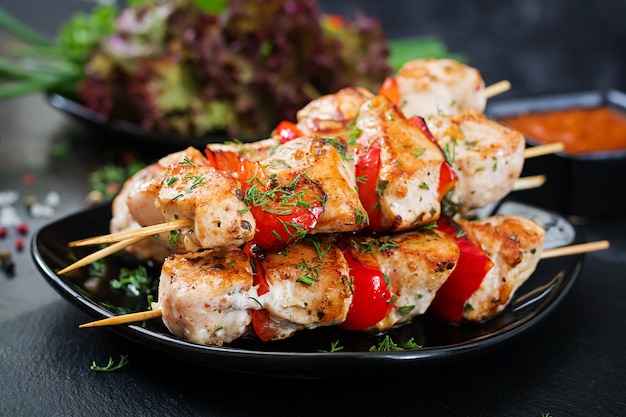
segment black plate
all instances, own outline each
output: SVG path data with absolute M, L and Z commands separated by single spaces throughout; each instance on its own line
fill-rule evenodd
M 171 356 L 211 367 L 240 372 L 289 377 L 312 378 L 364 373 L 405 374 L 427 368 L 435 368 L 499 348 L 533 327 L 556 307 L 574 284 L 583 260 L 583 254 L 542 260 L 536 271 L 522 287 L 504 312 L 482 324 L 450 325 L 426 314 L 416 319 L 411 323 L 391 330 L 387 333 L 397 345 L 404 346 L 411 338 L 423 347 L 419 349 L 392 351 L 369 351 L 370 347 L 379 343 L 385 336 L 345 331 L 333 327 L 300 331 L 288 340 L 266 343 L 244 338 L 229 346 L 219 347 L 194 344 L 176 337 L 169 333 L 158 319 L 135 325 L 120 325 L 107 328 L 148 347 L 162 351 Z M 88 253 L 86 248 L 68 248 L 68 242 L 83 238 L 107 233 L 111 212 L 110 206 L 105 205 L 78 213 L 48 225 L 39 231 L 33 240 L 32 251 L 34 261 L 46 280 L 65 298 L 95 319 L 110 317 L 119 313 L 121 307 L 136 311 L 145 310 L 145 302 L 131 297 L 120 297 L 108 287 L 97 295 L 83 285 L 88 277 L 84 268 L 59 277 L 55 272 Z M 580 231 L 561 216 L 529 206 L 509 201 L 499 206 L 497 212 L 516 214 L 535 219 L 547 229 L 546 248 L 582 242 Z M 134 267 L 138 262 L 130 256 L 118 254 L 105 259 L 111 270 L 123 266 Z M 331 345 L 336 341 L 343 347 L 341 351 L 330 353 Z M 147 265 L 152 274 L 158 274 L 158 265 Z M 84 329 L 88 333 L 97 329 Z
M 157 145 L 169 148 L 181 148 L 187 146 L 194 146 L 202 148 L 208 143 L 218 143 L 235 139 L 224 132 L 218 132 L 197 137 L 162 133 L 147 130 L 136 124 L 126 121 L 109 119 L 104 115 L 88 108 L 68 96 L 52 92 L 46 95 L 48 101 L 51 106 L 69 115 L 90 127 L 97 129 L 108 138 L 130 142 L 136 145 Z

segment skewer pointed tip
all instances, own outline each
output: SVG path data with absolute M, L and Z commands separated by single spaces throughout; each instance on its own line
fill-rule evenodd
M 484 94 L 487 99 L 491 98 L 499 94 L 501 94 L 507 91 L 511 88 L 511 83 L 507 80 L 502 80 L 484 88 Z
M 156 318 L 158 318 L 162 316 L 161 310 L 150 310 L 146 311 L 133 313 L 117 316 L 110 317 L 108 318 L 90 322 L 79 325 L 79 328 L 97 327 L 113 325 L 125 324 L 140 321 Z
M 527 159 L 539 156 L 543 156 L 560 152 L 564 150 L 564 142 L 553 142 L 551 143 L 529 147 L 524 150 L 524 158 Z
M 513 191 L 527 190 L 528 189 L 537 188 L 541 186 L 545 183 L 547 179 L 545 175 L 534 175 L 536 176 L 521 177 L 516 180 L 513 187 Z
M 140 236 L 140 237 L 131 238 L 124 240 L 118 242 L 93 253 L 66 267 L 58 271 L 57 270 L 57 275 L 62 275 L 66 273 L 84 266 L 99 260 L 107 256 L 115 253 L 121 250 L 126 247 L 138 242 L 144 238 Z
M 610 242 L 607 240 L 602 240 L 598 241 L 590 242 L 563 247 L 559 247 L 547 250 L 542 253 L 541 258 L 544 259 L 556 257 L 580 254 L 608 249 L 610 246 Z

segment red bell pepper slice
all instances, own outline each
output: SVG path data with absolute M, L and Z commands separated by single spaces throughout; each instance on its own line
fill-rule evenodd
M 253 242 L 249 242 L 244 246 L 243 250 L 250 260 L 253 265 L 253 285 L 257 286 L 257 291 L 258 295 L 262 295 L 268 292 L 270 288 L 266 279 L 265 270 L 261 262 L 261 258 L 263 255 L 263 250 L 259 248 L 257 244 Z M 262 308 L 251 311 L 251 323 L 257 337 L 264 342 L 275 340 L 278 333 L 278 330 L 271 320 L 269 310 Z
M 386 278 L 374 258 L 369 254 L 363 254 L 353 249 L 347 248 L 342 250 L 350 268 L 352 299 L 345 321 L 337 326 L 343 329 L 350 330 L 362 330 L 373 326 L 388 315 L 392 307 L 392 293 Z
M 438 144 L 437 140 L 436 139 L 428 127 L 426 123 L 424 118 L 420 116 L 413 116 L 407 119 L 415 126 L 418 127 L 423 134 L 434 143 Z
M 378 232 L 382 230 L 380 206 L 380 202 L 377 188 L 380 165 L 380 156 L 381 150 L 379 142 L 373 142 L 370 144 L 363 145 L 357 148 L 356 156 L 355 173 L 357 180 L 359 198 L 368 215 L 369 221 L 367 229 Z
M 446 193 L 455 185 L 458 180 L 458 177 L 451 164 L 449 161 L 445 160 L 440 167 L 440 178 L 438 188 L 439 202 L 443 199 Z M 419 128 L 422 133 L 434 143 L 438 145 L 437 140 L 429 129 L 424 119 L 419 116 L 413 116 L 408 119 L 413 125 Z M 446 155 L 442 152 L 442 154 Z
M 441 202 L 446 194 L 458 181 L 458 177 L 452 166 L 448 162 L 444 161 L 441 165 L 440 170 L 440 174 L 438 188 L 438 200 Z
M 493 266 L 493 261 L 484 253 L 482 249 L 467 238 L 457 224 L 445 217 L 441 217 L 438 222 L 438 229 L 453 237 L 460 248 L 460 256 L 452 273 L 437 292 L 429 308 L 435 315 L 451 322 L 458 322 L 463 318 L 463 314 L 467 301 L 475 291 L 477 291 L 486 275 Z
M 258 286 L 257 292 L 260 296 L 268 292 L 270 288 L 265 275 L 265 271 L 261 262 L 261 258 L 263 255 L 263 249 L 258 246 L 255 242 L 248 242 L 243 246 L 243 251 L 253 265 L 253 285 Z
M 391 77 L 387 77 L 384 81 L 379 90 L 378 94 L 384 96 L 397 106 L 400 101 L 400 94 L 396 79 Z
M 299 129 L 295 123 L 288 121 L 281 121 L 278 125 L 274 130 L 272 136 L 278 137 L 281 144 L 285 143 L 298 138 L 304 135 L 302 131 Z
M 269 310 L 265 309 L 252 310 L 252 319 L 251 323 L 255 333 L 260 340 L 264 342 L 275 340 L 278 334 L 278 330 L 271 321 L 270 316 Z
M 311 182 L 306 183 L 305 178 L 295 178 L 290 186 L 280 187 L 273 187 L 258 162 L 243 160 L 240 175 L 245 201 L 255 219 L 257 231 L 254 240 L 261 248 L 271 251 L 279 251 L 296 242 L 313 229 L 317 224 L 319 218 L 323 212 L 323 193 Z
M 242 163 L 242 159 L 240 154 L 236 152 L 228 151 L 216 150 L 216 151 L 205 148 L 205 155 L 207 158 L 209 165 L 219 170 L 228 170 L 239 171 Z

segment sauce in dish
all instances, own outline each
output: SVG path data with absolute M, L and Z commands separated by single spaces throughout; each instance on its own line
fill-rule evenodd
M 626 114 L 617 109 L 606 106 L 591 108 L 573 108 L 521 114 L 512 117 L 502 118 L 503 122 L 522 132 L 527 137 L 543 143 L 563 142 L 565 152 L 582 154 L 583 153 L 604 152 L 626 149 Z

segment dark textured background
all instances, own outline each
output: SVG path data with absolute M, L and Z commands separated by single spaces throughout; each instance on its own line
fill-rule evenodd
M 626 220 L 593 223 L 581 229 L 589 240 L 610 239 L 612 249 L 587 255 L 576 285 L 545 323 L 527 332 L 519 343 L 443 368 L 398 378 L 354 378 L 349 374 L 338 380 L 286 380 L 222 372 L 173 359 L 122 338 L 107 329 L 78 330 L 78 324 L 87 321 L 87 316 L 54 293 L 35 269 L 27 251 L 15 256 L 19 262 L 15 278 L 0 277 L 0 313 L 7 304 L 12 309 L 0 321 L 0 416 L 336 416 L 533 416 L 626 416 L 626 318 L 626 278 Z M 505 78 L 514 86 L 504 97 L 611 88 L 626 89 L 626 23 L 626 1 L 598 2 L 555 0 L 474 1 L 448 0 L 386 1 L 322 0 L 326 11 L 352 14 L 355 6 L 380 19 L 391 37 L 434 35 L 443 40 L 452 52 L 464 54 L 490 84 Z M 8 183 L 26 193 L 43 194 L 48 188 L 61 191 L 63 202 L 57 215 L 78 209 L 86 192 L 85 172 L 103 156 L 85 134 L 78 137 L 74 166 L 48 159 L 50 145 L 74 131 L 74 125 L 48 106 L 40 96 L 0 102 L 0 190 Z M 91 7 L 85 0 L 0 0 L 0 6 L 50 35 L 74 11 Z M 132 362 L 119 372 L 105 374 L 88 371 L 93 360 L 103 365 L 110 356 L 117 360 L 120 354 L 129 354 Z M 37 182 L 30 188 L 19 182 L 25 170 L 37 168 Z
M 368 15 L 379 16 L 390 37 L 401 37 L 419 35 L 433 35 L 443 40 L 450 50 L 467 56 L 470 64 L 480 70 L 488 84 L 504 79 L 510 80 L 513 87 L 509 96 L 613 88 L 622 89 L 626 87 L 626 1 L 579 1 L 550 0 L 476 1 L 393 1 L 362 2 L 363 1 L 322 1 L 325 9 L 331 12 L 349 13 L 355 7 L 361 7 Z
M 626 1 L 537 0 L 487 1 L 439 0 L 388 0 L 384 1 L 342 0 L 320 0 L 323 10 L 332 13 L 340 13 L 352 16 L 357 8 L 379 18 L 390 37 L 435 36 L 444 41 L 451 51 L 464 54 L 472 65 L 479 68 L 488 84 L 504 79 L 511 80 L 513 87 L 507 97 L 608 88 L 626 89 Z M 60 23 L 74 10 L 90 10 L 90 2 L 82 0 L 49 1 L 37 0 L 1 0 L 0 5 L 8 11 L 52 36 Z

